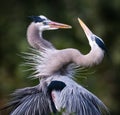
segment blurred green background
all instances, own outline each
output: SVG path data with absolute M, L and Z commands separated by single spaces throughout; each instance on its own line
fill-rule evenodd
M 89 52 L 90 48 L 87 41 L 86 37 L 78 23 L 77 19 L 79 16 L 94 33 L 102 38 L 106 45 L 110 54 L 110 58 L 105 56 L 104 60 L 101 64 L 97 66 L 92 68 L 92 71 L 96 71 L 94 74 L 90 75 L 85 79 L 81 78 L 78 82 L 82 84 L 85 87 L 96 95 L 106 104 L 110 111 L 112 115 L 119 115 L 120 113 L 120 53 L 120 0 L 91 0 L 93 1 L 87 0 L 32 0 L 3 0 L 0 4 L 0 106 L 1 106 L 8 102 L 9 98 L 9 94 L 13 92 L 16 89 L 35 85 L 39 82 L 36 80 L 32 80 L 28 78 L 31 73 L 23 70 L 26 68 L 20 65 L 25 62 L 21 57 L 21 52 L 25 52 L 29 50 L 29 45 L 26 39 L 26 31 L 29 24 L 31 20 L 27 17 L 33 15 L 44 15 L 50 19 L 55 21 L 64 23 L 72 25 L 73 28 L 68 30 L 62 30 L 48 31 L 44 32 L 44 37 L 51 42 L 59 49 L 71 47 L 79 49 L 83 53 L 85 54 Z M 3 115 L 7 115 L 4 110 L 1 114 Z

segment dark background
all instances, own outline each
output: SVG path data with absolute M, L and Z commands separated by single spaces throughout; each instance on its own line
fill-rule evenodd
M 0 64 L 0 106 L 2 106 L 9 101 L 9 95 L 16 89 L 25 87 L 30 86 L 37 85 L 38 81 L 29 79 L 30 72 L 25 72 L 24 69 L 25 69 L 21 64 L 25 61 L 21 57 L 21 52 L 25 52 L 29 50 L 29 45 L 26 39 L 26 33 L 27 27 L 30 23 L 30 19 L 28 19 L 28 16 L 35 15 L 44 15 L 50 19 L 55 21 L 64 23 L 72 25 L 73 28 L 68 30 L 64 30 L 46 31 L 43 36 L 50 41 L 59 49 L 71 47 L 79 49 L 83 53 L 85 54 L 89 52 L 90 48 L 86 37 L 78 23 L 77 18 L 80 17 L 94 33 L 102 38 L 105 43 L 107 47 L 109 52 L 110 58 L 106 56 L 101 64 L 97 66 L 92 68 L 92 71 L 95 71 L 95 73 L 91 75 L 91 74 L 87 76 L 87 80 L 81 77 L 80 76 L 78 82 L 80 83 L 85 87 L 96 95 L 106 104 L 110 111 L 112 115 L 119 115 L 120 113 L 120 53 L 120 0 L 73 0 L 33 0 L 35 1 L 29 0 L 3 0 L 0 4 Z M 4 115 L 7 113 L 3 112 L 0 114 Z

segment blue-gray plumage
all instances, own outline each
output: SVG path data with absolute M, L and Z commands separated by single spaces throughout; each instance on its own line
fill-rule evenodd
M 54 98 L 53 101 L 57 110 L 57 111 L 61 111 L 62 109 L 64 110 L 63 115 L 71 115 L 69 114 L 78 115 L 105 115 L 109 114 L 106 112 L 108 112 L 106 107 L 100 99 L 99 99 L 93 94 L 70 78 L 66 76 L 61 76 L 55 75 L 57 76 L 52 77 L 52 81 L 56 81 L 56 80 L 61 82 L 62 84 L 62 81 L 65 85 L 62 86 L 66 86 L 61 90 L 59 91 L 53 90 L 52 94 Z M 59 89 L 61 85 L 58 85 L 59 88 L 56 89 Z M 48 78 L 48 82 L 50 79 L 51 78 Z
M 89 53 L 84 55 L 79 51 L 76 49 L 70 48 L 59 50 L 58 50 L 49 42 L 42 38 L 42 32 L 45 30 L 52 30 L 62 28 L 71 28 L 71 26 L 64 24 L 54 22 L 48 19 L 44 16 L 35 17 L 37 16 L 33 17 L 32 16 L 33 21 L 28 28 L 27 33 L 27 39 L 29 44 L 34 48 L 31 53 L 25 53 L 29 56 L 26 57 L 27 63 L 25 63 L 33 67 L 31 69 L 35 71 L 33 77 L 38 79 L 39 77 L 40 81 L 39 85 L 31 88 L 20 89 L 13 94 L 13 99 L 8 106 L 9 108 L 9 106 L 13 107 L 13 111 L 12 109 L 11 115 L 49 115 L 52 113 L 58 114 L 56 113 L 60 112 L 63 108 L 64 110 L 62 114 L 63 115 L 68 115 L 72 114 L 79 115 L 105 115 L 109 114 L 107 108 L 100 99 L 99 99 L 93 94 L 83 87 L 77 83 L 72 79 L 74 75 L 75 71 L 75 68 L 82 67 L 90 67 L 100 63 L 102 60 L 104 56 L 105 51 L 102 49 L 105 49 L 104 43 L 101 40 L 101 39 L 91 32 L 87 26 L 78 18 L 79 22 L 83 29 L 86 35 L 90 45 L 91 49 Z
M 51 111 L 50 110 L 48 100 L 50 99 L 47 96 L 47 94 L 45 92 L 41 91 L 39 84 L 38 86 L 33 87 L 29 87 L 21 89 L 20 89 L 14 92 L 11 96 L 12 96 L 12 100 L 10 102 L 6 107 L 6 108 L 8 107 L 12 107 L 11 110 L 12 108 L 12 113 L 11 111 L 10 115 L 51 115 Z
M 53 101 L 52 92 L 53 91 L 62 91 L 63 89 L 66 85 L 65 83 L 61 81 L 55 81 L 57 80 L 53 81 L 49 84 L 47 88 L 47 92 L 50 98 L 52 109 L 52 110 L 54 114 L 57 113 L 57 110 Z

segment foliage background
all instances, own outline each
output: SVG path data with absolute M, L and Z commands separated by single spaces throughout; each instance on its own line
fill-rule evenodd
M 28 24 L 29 26 L 30 21 L 26 16 L 35 15 L 44 15 L 51 19 L 56 21 L 61 22 L 72 25 L 74 27 L 70 30 L 64 30 L 46 31 L 43 36 L 50 41 L 59 49 L 70 47 L 76 48 L 80 50 L 84 54 L 89 52 L 90 48 L 87 40 L 81 28 L 78 23 L 77 18 L 80 17 L 88 26 L 92 31 L 103 39 L 109 51 L 110 58 L 106 57 L 103 62 L 98 66 L 91 69 L 97 71 L 93 75 L 89 75 L 86 79 L 79 78 L 78 82 L 88 89 L 100 98 L 108 107 L 110 109 L 111 115 L 119 115 L 120 111 L 119 106 L 120 108 L 120 31 L 120 0 L 91 0 L 93 1 L 87 0 L 33 0 L 3 0 L 0 4 L 0 55 L 1 53 L 0 60 L 0 106 L 1 106 L 8 102 L 9 96 L 15 89 L 36 85 L 39 81 L 27 79 L 31 72 L 22 71 L 26 68 L 19 65 L 24 61 L 21 57 L 21 52 L 28 51 L 29 47 L 26 38 L 26 31 Z M 0 113 L 4 115 L 8 113 L 4 111 Z

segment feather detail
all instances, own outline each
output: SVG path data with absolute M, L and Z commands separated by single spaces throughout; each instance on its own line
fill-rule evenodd
M 66 84 L 66 88 L 65 86 L 61 91 L 57 92 L 55 89 L 54 93 L 57 95 L 55 95 L 56 100 L 54 100 L 54 103 L 58 111 L 64 110 L 64 114 L 62 115 L 68 115 L 72 114 L 79 115 L 108 115 L 109 113 L 107 108 L 102 101 L 93 94 L 86 89 L 80 85 L 78 84 L 74 81 L 66 76 L 63 76 L 59 77 L 58 75 L 58 78 L 54 77 L 53 81 L 56 80 L 63 82 Z
M 40 90 L 39 91 L 39 86 L 34 86 L 36 87 L 29 87 L 17 90 L 11 95 L 12 97 L 12 99 L 5 108 L 5 109 L 10 107 L 12 109 L 12 113 L 11 111 L 10 115 L 51 115 L 51 111 L 52 112 L 49 107 L 49 99 L 44 91 Z
M 65 64 L 60 61 L 60 58 L 58 54 L 58 57 L 56 56 L 59 51 L 60 50 L 53 49 L 55 50 L 51 49 L 53 50 L 49 49 L 46 49 L 42 48 L 45 49 L 41 51 L 30 48 L 31 52 L 29 53 L 21 53 L 23 54 L 22 58 L 23 57 L 25 61 L 24 66 L 29 66 L 29 69 L 27 70 L 32 70 L 33 72 L 34 73 L 30 76 L 33 78 L 41 78 L 50 76 L 55 74 L 68 75 L 69 77 L 73 77 L 75 70 L 74 72 L 75 64 L 72 63 L 70 64 L 65 65 Z M 58 67 L 56 65 L 60 66 L 61 67 L 56 68 Z M 61 65 L 60 64 L 61 62 Z

